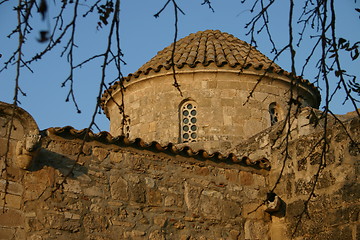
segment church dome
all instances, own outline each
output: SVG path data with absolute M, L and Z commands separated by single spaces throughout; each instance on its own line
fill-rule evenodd
M 241 40 L 230 34 L 216 30 L 206 30 L 193 33 L 177 41 L 176 44 L 174 58 L 174 64 L 178 70 L 186 66 L 193 68 L 197 67 L 199 64 L 205 67 L 213 63 L 218 67 L 228 66 L 232 68 L 240 70 L 250 68 L 260 71 L 265 71 L 287 76 L 292 75 L 283 69 L 255 48 L 246 42 Z M 138 78 L 142 75 L 147 75 L 153 72 L 158 72 L 163 69 L 170 70 L 172 63 L 171 61 L 173 49 L 173 43 L 159 52 L 153 58 L 143 65 L 135 72 L 122 79 L 127 82 L 134 78 Z M 316 105 L 319 106 L 321 97 L 317 88 L 307 80 L 297 77 L 299 83 L 307 86 L 316 95 L 317 101 Z M 104 92 L 102 99 L 102 106 L 106 113 L 104 101 L 109 98 L 109 94 L 119 87 L 120 81 L 114 83 L 108 90 Z
M 222 32 L 218 30 L 206 30 L 191 34 L 183 38 L 176 42 L 176 49 L 174 57 L 175 66 L 179 69 L 187 65 L 193 68 L 200 64 L 207 66 L 212 63 L 219 67 L 226 65 L 228 65 L 234 68 L 239 67 L 247 68 L 251 66 L 257 68 L 281 70 L 281 68 L 257 50 L 254 47 L 230 34 Z M 172 63 L 171 60 L 173 49 L 173 44 L 172 44 L 161 51 L 159 53 L 136 71 L 132 76 L 137 77 L 141 74 L 147 74 L 151 71 L 158 71 L 162 68 L 169 69 Z
M 110 133 L 115 136 L 124 135 L 130 138 L 141 138 L 148 142 L 155 141 L 162 143 L 189 144 L 194 147 L 212 151 L 228 149 L 232 146 L 228 144 L 240 142 L 283 120 L 290 101 L 300 99 L 303 106 L 319 107 L 320 95 L 316 87 L 308 81 L 299 77 L 295 77 L 281 68 L 254 47 L 230 34 L 215 30 L 207 30 L 192 34 L 176 42 L 175 51 L 173 55 L 173 44 L 165 48 L 136 71 L 111 86 L 103 95 L 101 100 L 104 111 L 110 120 Z M 174 80 L 172 65 L 172 54 L 174 62 L 176 78 L 182 94 L 173 86 Z

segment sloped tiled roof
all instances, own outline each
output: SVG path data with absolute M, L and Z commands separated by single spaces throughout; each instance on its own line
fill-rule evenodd
M 179 40 L 176 44 L 174 59 L 174 63 L 177 68 L 181 68 L 186 65 L 194 68 L 197 64 L 201 64 L 207 67 L 210 63 L 214 63 L 219 67 L 223 66 L 227 64 L 232 67 L 242 66 L 245 67 L 253 66 L 256 68 L 262 68 L 267 69 L 271 68 L 276 69 L 282 69 L 257 50 L 254 47 L 230 34 L 222 32 L 218 30 L 206 30 L 191 34 L 186 37 Z M 172 63 L 171 59 L 173 48 L 173 44 L 172 44 L 161 51 L 159 53 L 135 72 L 135 73 L 129 76 L 137 77 L 141 74 L 147 74 L 152 70 L 156 72 L 160 70 L 161 68 L 170 69 Z
M 135 140 L 131 140 L 124 136 L 113 137 L 110 133 L 106 132 L 101 132 L 96 134 L 91 131 L 85 131 L 87 129 L 77 130 L 70 126 L 51 128 L 50 128 L 43 132 L 47 135 L 52 135 L 52 134 L 63 137 L 67 139 L 71 138 L 75 139 L 79 139 L 83 140 L 87 133 L 86 141 L 95 141 L 100 142 L 106 144 L 113 144 L 122 147 L 130 147 L 144 149 L 156 152 L 163 152 L 168 154 L 177 155 L 181 155 L 187 157 L 191 157 L 200 159 L 205 160 L 210 160 L 224 162 L 230 162 L 235 163 L 246 166 L 252 167 L 256 169 L 261 169 L 270 170 L 270 163 L 268 159 L 264 158 L 252 160 L 245 156 L 238 158 L 235 154 L 231 153 L 227 155 L 224 155 L 218 152 L 212 153 L 211 154 L 204 150 L 194 151 L 190 146 L 185 146 L 180 148 L 176 147 L 172 142 L 164 146 L 155 141 L 148 143 L 144 142 L 141 138 L 136 138 Z
M 237 38 L 230 34 L 222 32 L 218 30 L 206 30 L 191 34 L 177 41 L 174 56 L 174 64 L 176 68 L 180 69 L 187 65 L 188 66 L 194 68 L 198 65 L 207 66 L 212 63 L 219 67 L 227 65 L 235 69 L 247 69 L 251 67 L 256 70 L 263 70 L 290 77 L 292 74 L 284 70 L 251 45 Z M 173 43 L 162 50 L 155 56 L 141 67 L 134 73 L 127 76 L 123 80 L 127 82 L 134 78 L 137 78 L 143 75 L 147 75 L 152 72 L 158 72 L 162 69 L 170 70 L 172 63 L 172 59 Z M 104 109 L 104 103 L 112 92 L 119 87 L 120 83 L 119 81 L 113 84 L 109 89 L 105 91 L 102 97 L 102 106 Z M 297 76 L 298 81 L 313 90 L 320 102 L 320 94 L 317 88 L 307 80 Z

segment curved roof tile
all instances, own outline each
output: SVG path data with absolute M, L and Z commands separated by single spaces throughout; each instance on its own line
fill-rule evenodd
M 222 32 L 218 30 L 206 30 L 191 34 L 177 41 L 175 50 L 174 63 L 177 68 L 181 68 L 187 65 L 191 67 L 196 67 L 197 63 L 207 67 L 211 62 L 220 67 L 227 65 L 233 68 L 246 69 L 252 67 L 256 70 L 263 70 L 290 77 L 292 74 L 284 70 L 279 66 L 260 52 L 254 47 L 230 34 Z M 158 72 L 163 68 L 170 69 L 172 64 L 171 60 L 173 48 L 173 43 L 171 45 L 158 52 L 159 53 L 141 67 L 134 73 L 123 79 L 129 82 L 133 77 L 137 78 L 143 75 L 148 75 L 151 71 Z M 317 93 L 318 99 L 320 99 L 320 94 L 315 86 L 307 80 L 297 77 L 298 81 L 312 89 Z M 113 88 L 110 88 L 103 93 L 102 101 L 106 101 Z M 114 84 L 117 88 L 119 81 Z
M 87 129 L 77 130 L 70 126 L 59 128 L 61 127 L 50 128 L 45 131 L 46 135 L 55 135 L 67 138 L 67 139 L 71 138 L 84 140 L 89 141 L 96 141 L 107 144 L 112 144 L 123 147 L 133 147 L 142 149 L 146 149 L 152 151 L 160 152 L 164 152 L 169 154 L 180 155 L 187 157 L 195 157 L 204 160 L 210 159 L 209 160 L 225 162 L 229 161 L 235 163 L 246 166 L 252 167 L 257 169 L 261 169 L 270 170 L 271 166 L 269 160 L 265 158 L 255 160 L 251 160 L 246 156 L 241 157 L 243 158 L 238 158 L 235 154 L 231 153 L 227 155 L 224 155 L 218 152 L 212 153 L 211 154 L 206 151 L 202 149 L 195 151 L 189 146 L 185 146 L 180 148 L 176 147 L 172 142 L 164 146 L 155 141 L 148 143 L 144 142 L 141 138 L 136 138 L 135 140 L 131 140 L 124 136 L 113 137 L 110 133 L 106 132 L 101 132 L 96 134 L 91 131 L 87 131 Z M 87 137 L 85 139 L 86 133 Z

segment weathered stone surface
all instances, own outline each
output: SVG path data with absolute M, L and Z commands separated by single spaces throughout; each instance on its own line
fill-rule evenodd
M 130 201 L 133 201 L 139 203 L 145 203 L 146 199 L 146 191 L 142 183 L 135 183 L 133 182 L 129 184 L 129 189 L 131 189 L 130 194 Z
M 82 192 L 82 187 L 80 186 L 80 182 L 76 180 L 68 179 L 67 179 L 66 183 L 64 185 L 64 191 L 67 191 L 72 192 L 78 194 Z
M 100 232 L 105 230 L 106 229 L 107 229 L 109 223 L 108 219 L 104 216 L 92 214 L 89 214 L 85 215 L 83 220 L 82 222 L 83 226 L 87 232 Z
M 269 239 L 267 233 L 268 229 L 268 225 L 264 222 L 262 221 L 258 221 L 248 220 L 245 222 L 244 229 L 245 239 L 262 239 L 266 240 Z
M 156 230 L 152 232 L 151 232 L 149 236 L 149 240 L 165 240 L 164 234 L 159 231 L 160 230 Z
M 24 193 L 24 201 L 33 200 L 37 199 L 44 192 L 47 187 L 51 187 L 54 186 L 54 169 L 48 167 L 44 167 L 44 168 L 38 171 L 30 173 L 26 173 L 24 177 L 24 186 L 25 190 Z
M 149 189 L 147 192 L 147 197 L 146 197 L 149 204 L 152 205 L 162 205 L 163 201 L 163 199 L 162 195 L 160 191 L 156 190 Z
M 253 183 L 253 175 L 251 173 L 243 171 L 241 171 L 240 174 L 240 183 L 243 185 L 252 185 Z
M 109 156 L 110 152 L 108 150 L 98 147 L 94 148 L 93 147 L 92 151 L 94 155 L 99 161 L 100 162 L 102 162 L 105 158 Z
M 23 185 L 19 183 L 11 181 L 8 181 L 7 184 L 8 184 L 6 190 L 9 193 L 15 195 L 19 195 L 19 196 L 23 194 Z M 5 187 L 6 181 L 2 179 L 0 179 L 0 192 L 4 192 L 5 191 Z
M 145 148 L 100 143 L 92 140 L 85 143 L 86 152 L 80 156 L 79 162 L 75 163 L 74 146 L 79 146 L 79 140 L 69 136 L 44 136 L 44 144 L 39 161 L 31 170 L 26 171 L 10 166 L 8 170 L 8 185 L 6 189 L 4 179 L 0 179 L 0 205 L 5 208 L 5 212 L 0 214 L 0 239 L 139 239 L 185 239 L 190 240 L 209 239 L 275 239 L 288 240 L 296 226 L 299 215 L 304 214 L 295 234 L 295 239 L 342 239 L 357 240 L 359 236 L 359 166 L 355 152 L 349 152 L 349 140 L 339 133 L 343 127 L 329 128 L 329 150 L 327 154 L 328 165 L 321 171 L 314 188 L 315 177 L 321 158 L 321 148 L 316 147 L 313 153 L 309 152 L 309 147 L 322 136 L 322 132 L 300 134 L 302 127 L 298 127 L 293 129 L 302 139 L 292 138 L 289 144 L 288 157 L 280 176 L 284 158 L 284 148 L 280 146 L 271 147 L 276 128 L 265 131 L 249 142 L 242 143 L 236 150 L 241 156 L 266 156 L 271 164 L 271 170 L 258 169 L 241 163 L 207 160 L 178 155 L 173 155 Z M 283 200 L 278 212 L 266 213 L 264 204 L 270 191 L 277 183 L 274 192 Z M 308 205 L 308 219 L 303 208 L 313 189 L 314 193 Z M 65 176 L 74 165 L 74 172 L 63 181 Z M 4 167 L 4 161 L 0 161 L 0 167 Z M 233 118 L 225 121 L 237 121 Z M 352 129 L 357 135 L 358 129 Z
M 100 186 L 91 186 L 93 187 L 86 188 L 82 191 L 84 191 L 84 195 L 86 196 L 93 197 L 104 197 L 104 189 L 99 187 Z
M 5 240 L 14 239 L 15 235 L 15 229 L 4 228 L 0 228 L 0 240 Z
M 23 197 L 11 194 L 6 194 L 5 196 L 5 207 L 17 209 L 19 209 L 21 208 L 22 198 Z M 0 202 L 1 206 L 3 206 L 4 202 L 4 200 L 1 199 Z M 4 193 L 1 193 L 2 198 L 4 195 Z
M 110 177 L 110 189 L 112 198 L 116 200 L 127 200 L 129 199 L 128 192 L 128 185 L 126 181 L 120 176 L 119 172 L 115 172 L 119 174 L 114 174 L 114 172 L 113 173 Z
M 192 213 L 197 214 L 198 214 L 199 210 L 200 198 L 202 190 L 200 187 L 190 185 L 189 183 L 185 182 L 184 185 L 184 196 L 186 205 L 189 211 L 190 210 Z
M 22 211 L 11 209 L 6 209 L 5 207 L 4 211 L 1 211 L 0 214 L 0 226 L 7 227 L 20 227 L 24 226 L 24 215 Z

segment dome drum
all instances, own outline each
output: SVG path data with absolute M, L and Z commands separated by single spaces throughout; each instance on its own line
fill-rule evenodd
M 259 52 L 250 48 L 248 44 L 228 34 L 210 30 L 194 34 L 179 40 L 176 58 L 176 77 L 183 95 L 173 86 L 173 72 L 167 61 L 171 46 L 163 50 L 134 74 L 124 79 L 126 90 L 123 97 L 118 83 L 104 94 L 102 100 L 103 107 L 110 120 L 110 133 L 115 136 L 124 134 L 132 138 L 140 137 L 146 141 L 150 142 L 155 140 L 163 144 L 170 142 L 181 144 L 190 144 L 206 150 L 214 150 L 218 147 L 229 148 L 228 142 L 237 143 L 248 138 L 280 121 L 287 109 L 290 96 L 291 76 Z M 296 78 L 292 97 L 296 99 L 301 99 L 303 106 L 317 107 L 320 101 L 319 94 L 316 88 L 306 80 Z M 119 104 L 124 99 L 125 113 L 129 118 L 126 126 L 122 126 L 124 122 L 114 100 Z M 244 49 L 250 49 L 252 53 L 248 57 L 247 67 L 242 69 L 240 65 L 241 59 Z M 183 108 L 192 106 L 191 110 L 196 110 L 196 116 L 183 115 L 191 113 Z M 205 45 L 210 49 L 216 49 L 201 54 Z M 206 45 L 202 42 L 195 43 L 207 39 Z M 197 120 L 191 124 L 190 120 Z M 248 95 L 253 91 L 252 96 Z

